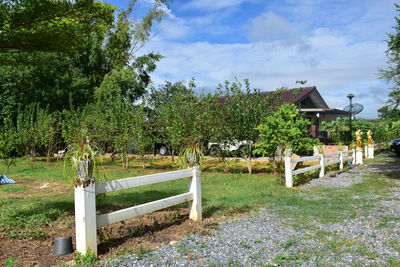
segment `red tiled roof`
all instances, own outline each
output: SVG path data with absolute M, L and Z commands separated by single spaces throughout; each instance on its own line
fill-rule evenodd
M 308 87 L 303 87 L 301 91 L 298 93 L 293 102 L 293 97 L 294 89 L 290 89 L 282 93 L 283 102 L 286 103 L 292 103 L 297 104 L 301 102 L 303 100 L 314 90 L 316 90 L 316 86 L 312 86 Z M 267 96 L 269 94 L 277 92 L 275 91 L 265 91 L 260 93 L 264 94 L 263 95 Z
M 314 90 L 317 90 L 315 86 L 312 86 L 308 87 L 299 88 L 301 89 L 297 95 L 295 97 L 293 102 L 293 94 L 295 90 L 296 89 L 288 89 L 287 91 L 283 91 L 282 96 L 283 103 L 291 103 L 298 104 L 303 100 L 309 96 Z M 263 92 L 259 92 L 265 96 L 276 93 L 276 91 L 261 91 Z M 221 103 L 224 104 L 226 97 L 227 96 L 222 96 L 221 99 Z M 275 104 L 281 100 L 276 99 L 272 104 L 274 105 Z

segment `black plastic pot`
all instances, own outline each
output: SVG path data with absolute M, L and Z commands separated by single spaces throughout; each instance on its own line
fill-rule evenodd
M 53 255 L 63 255 L 73 253 L 72 242 L 72 237 L 59 237 L 55 239 L 55 240 L 53 248 Z

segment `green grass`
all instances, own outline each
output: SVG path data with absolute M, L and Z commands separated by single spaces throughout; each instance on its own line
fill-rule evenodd
M 9 193 L 25 191 L 26 187 L 23 185 L 7 184 L 0 186 L 0 192 L 4 192 Z
M 307 190 L 299 190 L 295 191 L 291 194 L 282 194 L 279 198 L 275 198 L 271 201 L 266 203 L 271 209 L 278 213 L 283 217 L 288 219 L 288 224 L 298 228 L 312 228 L 315 220 L 317 220 L 321 223 L 332 223 L 339 222 L 347 218 L 354 218 L 366 213 L 373 206 L 377 199 L 368 199 L 367 196 L 371 194 L 381 195 L 385 195 L 389 186 L 388 182 L 374 175 L 370 175 L 372 176 L 364 182 L 348 188 L 313 189 L 313 191 Z M 314 198 L 309 198 L 310 194 Z M 360 198 L 354 198 L 355 195 Z
M 322 223 L 340 222 L 344 219 L 365 215 L 378 199 L 368 199 L 368 195 L 378 195 L 385 198 L 392 184 L 387 178 L 372 174 L 365 182 L 346 188 L 315 189 L 311 190 L 301 189 L 288 189 L 278 183 L 276 178 L 268 174 L 260 173 L 253 175 L 243 174 L 240 170 L 228 175 L 209 166 L 202 173 L 202 191 L 203 213 L 204 217 L 234 216 L 248 212 L 262 206 L 267 208 L 282 217 L 282 223 L 289 224 L 296 228 L 307 228 L 312 229 L 316 220 Z M 18 182 L 13 185 L 0 186 L 0 232 L 4 232 L 13 237 L 26 238 L 31 237 L 39 239 L 43 237 L 42 226 L 60 225 L 71 226 L 73 222 L 67 215 L 74 212 L 73 192 L 72 187 L 59 193 L 52 189 L 52 185 L 63 185 L 71 183 L 63 178 L 63 161 L 46 162 L 38 159 L 34 162 L 19 159 L 10 169 L 8 176 Z M 109 193 L 98 202 L 98 207 L 105 210 L 106 212 L 144 203 L 187 192 L 187 179 L 178 180 Z M 120 162 L 112 162 L 105 160 L 99 164 L 99 172 L 96 179 L 103 180 L 117 179 L 173 170 L 173 166 L 165 159 L 154 161 L 152 166 L 142 171 L 139 160 L 132 159 L 131 163 L 133 167 L 128 170 L 122 170 Z M 50 183 L 50 189 L 39 195 L 37 187 L 44 183 Z M 0 162 L 0 172 L 4 172 L 5 168 Z M 179 206 L 187 208 L 187 203 Z M 283 247 L 291 247 L 290 242 Z M 392 221 L 393 217 L 386 220 Z
M 67 186 L 71 182 L 63 178 L 63 161 L 48 162 L 40 160 L 34 162 L 18 159 L 6 175 L 15 180 L 17 184 L 0 186 L 0 229 L 11 237 L 26 238 L 32 237 L 39 239 L 43 238 L 42 227 L 56 225 L 72 225 L 72 221 L 66 221 L 67 214 L 72 214 L 74 208 L 72 184 L 69 189 L 60 193 L 51 186 Z M 202 191 L 203 217 L 235 215 L 248 212 L 281 195 L 292 194 L 291 191 L 277 184 L 276 179 L 266 174 L 249 175 L 238 172 L 231 174 L 225 174 L 214 170 L 202 172 Z M 108 211 L 119 209 L 152 201 L 187 192 L 187 179 L 178 180 L 109 193 L 97 203 L 98 208 Z M 173 170 L 169 162 L 143 170 L 135 165 L 141 163 L 130 160 L 135 167 L 123 171 L 120 163 L 105 160 L 100 164 L 98 177 L 102 180 L 118 179 L 165 171 Z M 49 189 L 39 194 L 38 186 L 49 182 Z M 0 171 L 4 170 L 4 166 L 0 165 Z M 179 205 L 186 208 L 187 204 Z

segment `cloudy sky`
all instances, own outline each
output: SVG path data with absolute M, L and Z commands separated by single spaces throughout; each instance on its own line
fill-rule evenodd
M 153 51 L 158 52 L 164 56 L 152 77 L 156 85 L 167 81 L 187 81 L 194 77 L 199 87 L 211 91 L 227 79 L 231 81 L 236 77 L 240 80 L 248 78 L 252 86 L 263 91 L 274 90 L 283 86 L 294 87 L 296 80 L 307 80 L 307 86 L 315 85 L 330 107 L 341 109 L 348 104 L 347 93 L 355 94 L 354 102 L 363 104 L 365 109 L 358 117 L 369 118 L 376 118 L 378 108 L 385 103 L 389 90 L 387 84 L 377 78 L 378 70 L 386 67 L 386 43 L 387 33 L 393 32 L 392 27 L 395 23 L 396 11 L 393 0 L 230 0 L 174 0 L 168 10 L 169 15 L 156 30 L 161 29 L 160 33 L 142 49 L 141 53 Z M 120 0 L 108 0 L 115 5 L 125 7 L 128 1 Z M 143 6 L 152 0 L 142 1 Z

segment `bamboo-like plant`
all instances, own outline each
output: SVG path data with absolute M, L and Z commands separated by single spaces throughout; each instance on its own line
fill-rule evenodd
M 178 161 L 178 164 L 183 168 L 192 167 L 195 165 L 201 165 L 204 159 L 204 154 L 202 146 L 198 143 L 192 143 L 188 145 L 181 148 L 179 156 Z
M 67 148 L 67 151 L 65 155 L 64 166 L 64 176 L 66 177 L 67 173 L 66 171 L 69 164 L 73 172 L 73 181 L 75 186 L 80 185 L 83 181 L 84 186 L 90 184 L 93 180 L 93 172 L 96 168 L 96 157 L 97 146 L 93 144 L 91 146 L 87 139 L 85 143 L 82 138 L 80 141 L 74 144 L 70 144 Z

